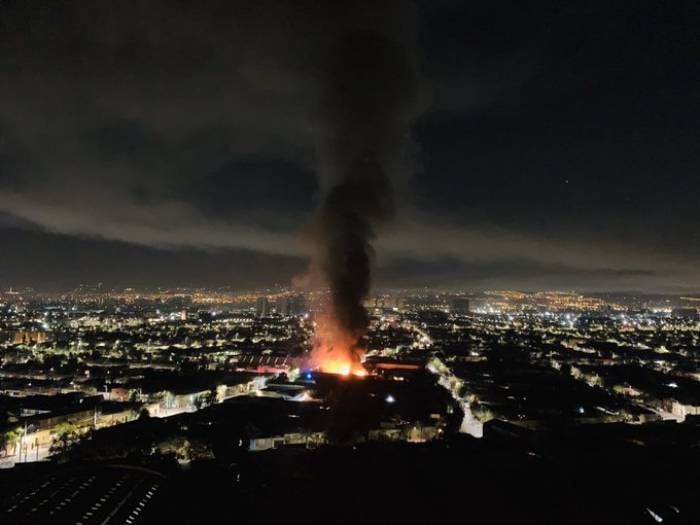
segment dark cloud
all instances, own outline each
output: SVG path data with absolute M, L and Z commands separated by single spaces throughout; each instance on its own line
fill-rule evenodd
M 524 266 L 542 269 L 537 285 L 669 287 L 698 285 L 697 211 L 700 68 L 696 57 L 698 12 L 693 3 L 626 2 L 607 7 L 564 1 L 539 3 L 450 1 L 353 3 L 349 2 L 216 1 L 24 2 L 12 0 L 0 4 L 0 212 L 6 213 L 0 225 L 18 251 L 29 250 L 38 231 L 58 233 L 57 251 L 76 235 L 87 253 L 112 247 L 123 254 L 130 243 L 167 254 L 200 253 L 203 261 L 213 259 L 202 250 L 220 249 L 233 262 L 244 253 L 280 261 L 280 273 L 291 273 L 308 252 L 297 236 L 332 183 L 320 143 L 327 52 L 339 34 L 369 29 L 404 45 L 421 75 L 417 87 L 421 115 L 412 128 L 410 147 L 417 163 L 399 168 L 395 219 L 379 236 L 376 247 L 383 280 L 475 283 L 470 268 L 515 284 L 535 282 Z M 3 262 L 7 285 L 12 281 L 14 259 Z M 189 255 L 193 271 L 197 272 L 196 255 Z
M 20 183 L 0 190 L 0 209 L 60 232 L 99 236 L 151 245 L 232 246 L 287 253 L 290 242 L 279 243 L 276 227 L 282 224 L 285 230 L 299 229 L 313 209 L 318 187 L 309 182 L 308 173 L 328 171 L 316 169 L 316 151 L 320 130 L 327 62 L 326 49 L 340 34 L 361 28 L 402 39 L 410 20 L 403 5 L 386 2 L 371 8 L 320 2 L 210 2 L 196 6 L 186 3 L 130 1 L 114 4 L 81 1 L 29 6 L 21 2 L 3 5 L 5 30 L 0 37 L 4 52 L 0 70 L 8 81 L 0 85 L 0 117 L 4 147 L 0 161 Z
M 228 246 L 285 251 L 287 246 L 276 247 L 276 232 L 255 220 L 261 216 L 293 221 L 297 228 L 305 219 L 298 206 L 288 209 L 269 196 L 299 185 L 308 191 L 307 203 L 315 198 L 315 188 L 306 177 L 314 158 L 304 149 L 312 143 L 309 122 L 314 84 L 302 70 L 311 40 L 303 38 L 302 27 L 285 27 L 309 23 L 279 3 L 213 2 L 205 9 L 159 2 L 127 2 L 116 5 L 80 1 L 32 6 L 21 3 L 3 5 L 5 29 L 0 38 L 5 51 L 0 66 L 5 81 L 0 87 L 3 146 L 0 162 L 17 184 L 2 186 L 0 206 L 6 211 L 60 232 L 93 235 L 152 245 Z M 234 196 L 248 197 L 244 210 L 230 217 L 229 210 L 241 208 Z M 295 167 L 282 175 L 284 165 Z M 229 224 L 242 216 L 250 219 Z
M 247 250 L 225 249 L 204 252 L 196 249 L 161 250 L 131 243 L 101 240 L 51 233 L 34 229 L 4 228 L 0 219 L 0 242 L 4 248 L 0 264 L 0 281 L 6 286 L 27 286 L 45 290 L 65 291 L 83 283 L 93 284 L 99 282 L 116 287 L 231 287 L 235 289 L 263 288 L 288 285 L 291 278 L 304 270 L 306 262 L 300 258 L 270 255 Z

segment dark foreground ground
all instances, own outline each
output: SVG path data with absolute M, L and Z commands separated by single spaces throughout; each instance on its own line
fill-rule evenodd
M 637 426 L 615 425 L 571 429 L 525 438 L 491 431 L 488 438 L 479 440 L 461 436 L 426 444 L 383 444 L 311 450 L 290 448 L 246 455 L 229 465 L 214 461 L 194 463 L 184 470 L 172 459 L 137 458 L 117 464 L 84 463 L 61 465 L 27 465 L 0 473 L 0 524 L 42 524 L 233 523 L 245 521 L 256 523 L 596 523 L 700 523 L 700 427 L 694 424 L 669 424 Z

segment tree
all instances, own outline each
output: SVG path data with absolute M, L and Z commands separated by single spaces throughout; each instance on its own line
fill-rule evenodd
M 205 406 L 210 406 L 215 403 L 217 402 L 217 391 L 216 386 L 215 386 L 210 389 L 210 391 L 204 394 L 204 400 Z
M 79 442 L 80 438 L 78 427 L 68 422 L 59 424 L 56 428 L 50 449 L 50 453 L 55 454 L 66 454 Z
M 214 388 L 195 398 L 194 405 L 197 410 L 210 406 L 216 401 L 216 391 L 215 386 Z
M 12 455 L 16 454 L 15 453 L 16 447 L 20 441 L 25 431 L 20 427 L 19 427 L 7 432 L 5 435 L 5 451 L 7 456 L 7 448 L 12 448 Z

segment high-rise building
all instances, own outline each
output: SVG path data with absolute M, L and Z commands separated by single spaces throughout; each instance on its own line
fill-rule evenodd
M 290 317 L 302 315 L 305 311 L 305 300 L 303 295 L 299 294 L 296 295 L 286 296 L 279 302 L 279 311 L 282 315 Z
M 306 304 L 304 296 L 300 294 L 290 297 L 290 303 L 289 316 L 298 316 L 304 314 L 306 309 Z
M 468 299 L 463 297 L 453 297 L 450 301 L 450 311 L 455 314 L 465 315 L 470 312 L 470 303 Z
M 267 297 L 263 296 L 257 298 L 256 305 L 256 317 L 266 317 L 269 313 L 269 301 Z

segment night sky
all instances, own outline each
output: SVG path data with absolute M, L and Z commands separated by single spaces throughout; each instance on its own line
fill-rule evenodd
M 375 286 L 672 291 L 700 290 L 698 199 L 700 187 L 700 12 L 696 2 L 521 2 L 482 1 L 368 2 L 370 8 L 329 1 L 254 1 L 72 0 L 0 0 L 0 284 L 58 289 L 98 280 L 114 286 L 194 285 L 252 287 L 287 283 L 305 270 L 309 252 L 304 236 L 328 186 L 321 171 L 319 110 L 329 72 L 322 57 L 339 33 L 367 27 L 402 47 L 417 75 L 407 118 L 410 152 L 394 180 L 396 209 L 393 218 L 377 228 Z

